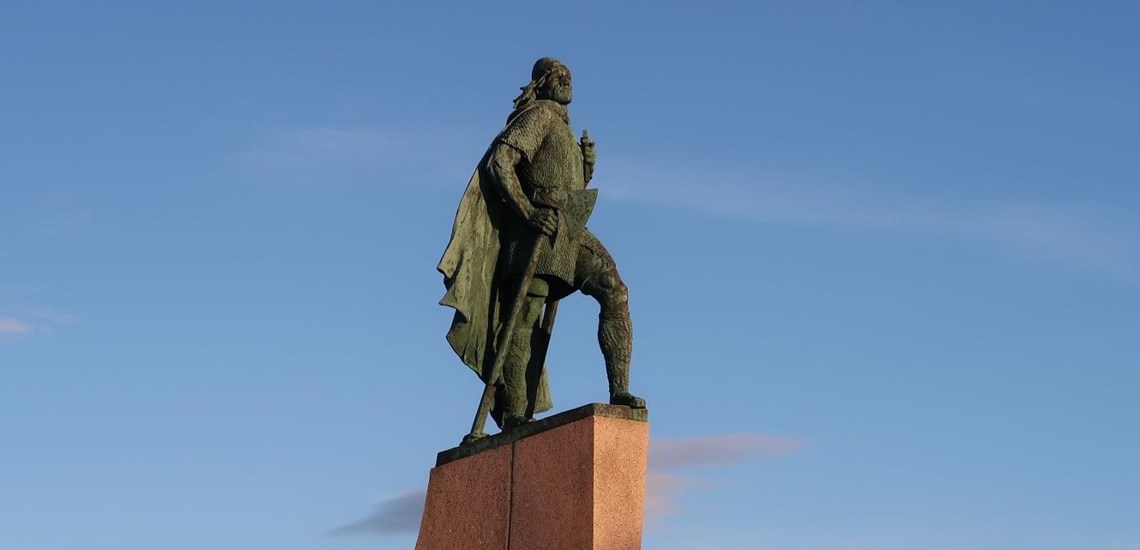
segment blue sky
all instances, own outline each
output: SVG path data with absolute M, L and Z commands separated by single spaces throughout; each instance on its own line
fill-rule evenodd
M 465 431 L 481 388 L 442 340 L 450 319 L 436 271 L 463 185 L 538 56 L 557 55 L 575 72 L 572 125 L 597 140 L 599 205 L 590 225 L 612 251 L 630 288 L 635 327 L 634 388 L 651 403 L 654 452 L 646 549 L 855 550 L 1140 550 L 1140 432 L 1136 430 L 1140 312 L 1140 142 L 1139 9 L 1127 2 L 839 2 L 446 4 L 315 2 L 7 2 L 0 30 L 0 548 L 26 550 L 296 550 L 412 547 L 415 505 L 437 451 L 454 445 Z M 581 296 L 565 301 L 550 355 L 556 411 L 605 398 L 605 379 L 594 337 L 596 305 Z

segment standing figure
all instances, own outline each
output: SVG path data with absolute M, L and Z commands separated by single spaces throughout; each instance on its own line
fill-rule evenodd
M 472 176 L 457 213 L 451 239 L 438 266 L 448 290 L 440 303 L 456 310 L 447 339 L 458 356 L 487 383 L 496 384 L 491 415 L 504 430 L 532 420 L 534 414 L 551 408 L 543 363 L 552 319 L 543 324 L 544 308 L 576 291 L 594 298 L 600 306 L 598 340 L 604 358 L 610 403 L 645 409 L 645 401 L 628 391 L 632 336 L 627 289 L 609 252 L 585 225 L 596 191 L 585 189 L 594 172 L 595 145 L 585 132 L 579 142 L 570 127 L 567 106 L 572 100 L 571 72 L 559 60 L 548 57 L 538 60 L 505 125 L 489 147 Z M 518 295 L 524 298 L 507 350 L 494 349 Z M 501 376 L 491 381 L 495 354 L 505 353 Z M 524 274 L 536 246 L 534 276 L 527 281 Z M 526 282 L 525 295 L 519 286 Z

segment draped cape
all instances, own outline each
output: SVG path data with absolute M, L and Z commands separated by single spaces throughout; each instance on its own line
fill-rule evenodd
M 518 290 L 502 283 L 496 277 L 505 216 L 512 216 L 495 188 L 494 174 L 489 165 L 498 138 L 495 139 L 472 174 L 457 210 L 450 240 L 437 267 L 444 279 L 445 293 L 439 304 L 456 309 L 446 339 L 460 359 L 487 384 L 492 369 L 498 332 L 507 312 L 500 312 L 499 292 L 513 293 Z M 552 408 L 545 367 L 543 367 L 534 412 L 542 412 Z M 501 426 L 502 408 L 498 402 L 492 409 L 492 416 Z M 509 295 L 507 302 L 514 299 Z

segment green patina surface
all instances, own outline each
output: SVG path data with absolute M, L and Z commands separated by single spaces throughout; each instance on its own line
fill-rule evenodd
M 604 358 L 611 403 L 644 409 L 644 401 L 628 392 L 633 327 L 628 306 L 628 291 L 619 274 L 615 261 L 596 236 L 584 226 L 594 202 L 582 195 L 593 175 L 596 161 L 596 144 L 585 132 L 576 140 L 567 108 L 573 98 L 570 69 L 552 57 L 538 60 L 506 123 L 478 163 L 460 203 L 450 241 L 437 268 L 443 275 L 446 292 L 440 303 L 456 310 L 446 339 L 463 362 L 486 383 L 494 384 L 494 398 L 489 413 L 500 427 L 511 428 L 532 422 L 535 414 L 552 408 L 545 372 L 545 354 L 557 301 L 578 291 L 599 303 L 598 342 Z M 543 233 L 551 239 L 537 254 L 533 277 L 525 277 L 529 257 Z M 510 336 L 504 331 L 517 296 L 524 300 Z M 497 353 L 506 354 L 499 374 L 492 367 Z M 483 434 L 478 419 L 471 440 Z

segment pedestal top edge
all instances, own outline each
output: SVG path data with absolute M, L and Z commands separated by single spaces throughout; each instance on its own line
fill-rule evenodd
M 591 403 L 522 425 L 505 432 L 485 437 L 472 443 L 455 447 L 438 453 L 436 467 L 506 445 L 537 434 L 586 418 L 595 416 L 642 422 L 648 422 L 648 409 L 632 409 L 626 406 L 597 403 Z

